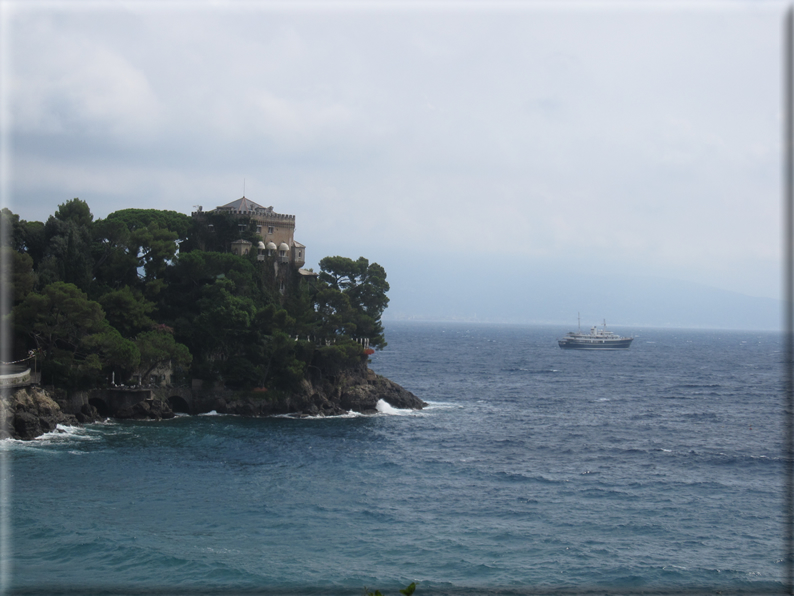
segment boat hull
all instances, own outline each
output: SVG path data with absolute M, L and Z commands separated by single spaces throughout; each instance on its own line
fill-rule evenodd
M 557 340 L 560 348 L 564 349 L 587 350 L 615 350 L 628 349 L 634 338 L 623 338 L 614 340 L 606 339 L 566 339 Z

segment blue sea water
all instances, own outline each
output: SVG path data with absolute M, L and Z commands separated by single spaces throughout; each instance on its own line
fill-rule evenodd
M 388 347 L 372 357 L 371 368 L 408 388 L 431 405 L 420 413 L 385 408 L 379 415 L 316 419 L 252 419 L 230 416 L 184 416 L 165 422 L 106 422 L 29 442 L 3 441 L 10 479 L 13 556 L 11 594 L 271 593 L 364 594 L 366 589 L 389 593 L 416 581 L 417 596 L 465 593 L 624 593 L 686 590 L 752 594 L 783 589 L 782 353 L 779 335 L 763 332 L 633 329 L 639 335 L 629 351 L 585 352 L 559 350 L 554 339 L 569 330 L 552 327 L 392 323 L 387 326 Z

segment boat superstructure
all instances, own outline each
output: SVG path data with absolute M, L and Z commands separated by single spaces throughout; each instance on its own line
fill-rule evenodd
M 562 338 L 557 341 L 561 349 L 591 349 L 604 350 L 627 349 L 630 347 L 633 337 L 622 337 L 608 330 L 604 319 L 603 329 L 593 326 L 588 333 L 582 333 L 580 324 L 577 332 L 569 332 Z

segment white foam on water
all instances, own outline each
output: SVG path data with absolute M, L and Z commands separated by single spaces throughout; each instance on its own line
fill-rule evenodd
M 211 411 L 204 413 L 199 413 L 198 416 L 218 416 L 221 414 L 218 414 L 216 410 L 211 410 Z
M 376 408 L 379 414 L 392 415 L 411 415 L 415 413 L 415 411 L 410 409 L 401 409 L 395 408 L 382 399 L 381 399 L 376 403 Z
M 101 437 L 90 434 L 85 427 L 59 425 L 56 426 L 56 430 L 40 435 L 30 440 L 25 440 L 9 438 L 0 440 L 0 450 L 4 450 L 22 447 L 30 448 L 56 442 L 71 441 L 75 440 L 80 441 L 94 441 L 101 440 Z
M 347 418 L 354 418 L 366 416 L 366 414 L 354 411 L 351 410 L 343 414 L 336 417 Z M 323 416 L 319 416 L 315 418 L 327 418 L 329 417 Z
M 353 411 L 348 411 L 343 414 L 325 416 L 327 415 L 317 415 L 313 416 L 309 415 L 282 414 L 274 415 L 273 418 L 283 418 L 297 420 L 328 420 L 363 417 L 368 415 Z
M 320 420 L 327 420 L 337 418 L 353 418 L 364 417 L 368 415 L 362 413 L 350 410 L 346 412 L 346 413 L 334 416 L 327 416 L 321 415 L 304 417 L 305 419 Z
M 69 426 L 58 424 L 55 431 L 45 433 L 33 439 L 35 441 L 46 441 L 70 439 L 87 440 L 99 440 L 99 437 L 89 435 L 84 427 Z
M 421 411 L 426 411 L 432 409 L 451 409 L 453 408 L 462 409 L 465 407 L 460 404 L 448 402 L 441 402 L 427 401 L 428 406 Z M 479 403 L 485 403 L 484 401 Z

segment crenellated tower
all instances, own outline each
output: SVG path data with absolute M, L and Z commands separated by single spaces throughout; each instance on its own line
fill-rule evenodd
M 264 207 L 245 197 L 218 207 L 208 213 L 225 213 L 240 219 L 244 219 L 254 222 L 256 226 L 256 233 L 261 239 L 257 248 L 261 255 L 276 256 L 276 262 L 281 264 L 288 263 L 297 268 L 302 267 L 306 262 L 305 246 L 294 239 L 295 223 L 296 219 L 294 215 L 276 213 L 272 206 Z M 243 240 L 232 242 L 232 251 L 238 254 L 247 254 L 252 247 L 250 243 Z M 192 217 L 201 217 L 205 212 L 198 206 L 198 210 L 192 213 Z

